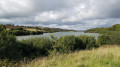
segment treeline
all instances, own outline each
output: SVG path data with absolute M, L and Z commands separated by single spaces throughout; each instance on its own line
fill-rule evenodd
M 109 34 L 120 33 L 120 24 L 116 24 L 116 25 L 111 26 L 113 27 L 103 28 L 97 28 L 89 29 L 84 32 L 88 33 L 86 32 L 91 33 L 96 33 L 105 34 Z
M 65 32 L 74 31 L 76 30 L 69 30 L 65 29 L 55 28 L 43 27 L 34 27 L 34 29 L 41 30 L 42 30 L 47 33 L 60 32 Z
M 10 33 L 17 36 L 26 35 L 32 35 L 43 34 L 43 32 L 39 31 L 30 31 L 23 29 L 25 28 L 18 27 L 16 28 L 10 28 L 9 31 Z
M 116 24 L 116 25 L 111 26 L 113 27 L 103 28 L 96 28 L 87 30 L 84 32 L 93 33 L 100 33 L 101 34 L 98 39 L 99 43 L 104 45 L 109 44 L 120 44 L 120 24 Z
M 28 29 L 33 29 L 40 32 L 47 33 L 60 32 L 72 31 L 76 31 L 74 30 L 70 30 L 57 28 L 52 28 L 46 27 L 34 26 L 18 26 L 20 25 L 15 26 L 14 24 L 6 24 L 8 25 L 4 25 L 7 29 L 11 29 L 12 27 L 12 29 L 17 28 L 22 28 L 26 30 Z M 30 31 L 32 30 L 28 30 Z

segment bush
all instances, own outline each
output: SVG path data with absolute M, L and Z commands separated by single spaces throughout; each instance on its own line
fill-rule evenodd
M 111 42 L 110 40 L 111 44 L 115 44 L 120 45 L 120 33 L 114 33 L 110 35 L 111 37 L 110 36 L 111 40 Z
M 97 40 L 97 43 L 100 45 L 105 45 L 112 44 L 109 42 L 111 41 L 110 36 L 111 35 L 102 34 L 104 35 L 100 35 Z
M 119 45 L 120 43 L 120 33 L 112 33 L 108 35 L 104 34 L 99 36 L 97 42 L 98 44 L 103 45 L 110 45 L 115 44 Z
M 19 27 L 17 28 L 12 28 L 9 30 L 11 34 L 18 36 L 25 35 L 34 35 L 39 34 L 43 34 L 43 32 L 39 31 L 29 31 L 24 29 L 24 28 Z
M 78 41 L 78 46 L 76 46 L 80 49 L 91 49 L 95 47 L 98 47 L 100 45 L 96 44 L 95 36 L 94 38 L 94 36 L 90 36 L 82 35 L 83 36 L 79 36 L 77 37 Z
M 40 37 L 42 38 L 37 38 L 25 40 L 22 40 L 21 43 L 25 44 L 27 47 L 27 49 L 24 50 L 24 53 L 29 53 L 27 56 L 31 56 L 29 55 L 34 54 L 34 56 L 44 56 L 49 54 L 49 50 L 53 49 L 52 48 L 52 43 L 50 39 L 46 37 Z M 28 47 L 28 46 L 29 46 L 30 47 Z M 34 48 L 31 48 L 32 47 Z M 30 48 L 30 49 L 29 50 L 29 48 Z M 27 51 L 28 51 L 29 52 L 27 52 Z
M 74 50 L 74 47 L 76 43 L 76 37 L 72 35 L 68 35 L 70 36 L 64 36 L 59 38 L 57 42 L 53 47 L 55 52 L 66 53 L 70 52 Z
M 87 49 L 91 49 L 95 47 L 99 47 L 98 43 L 97 45 L 96 42 L 95 37 L 91 36 L 77 36 L 77 37 L 73 35 L 67 35 L 69 36 L 64 36 L 59 38 L 57 41 L 57 43 L 53 46 L 55 47 L 53 47 L 55 52 L 65 53 L 69 53 L 69 52 L 77 50 L 81 50 L 82 48 L 82 50 Z
M 29 31 L 25 30 L 14 30 L 12 31 L 11 32 L 11 33 L 17 36 L 24 35 L 29 35 L 30 34 Z
M 12 59 L 16 59 L 20 57 L 21 56 L 20 52 L 17 51 L 18 49 L 17 45 L 18 47 L 15 36 L 12 35 L 7 31 L 5 29 L 1 24 L 0 26 L 0 59 L 3 59 L 7 58 Z

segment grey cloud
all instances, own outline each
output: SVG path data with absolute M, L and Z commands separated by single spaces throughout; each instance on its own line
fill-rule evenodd
M 76 30 L 82 29 L 86 29 L 98 27 L 106 27 L 110 26 L 114 24 L 120 24 L 120 8 L 119 6 L 120 0 L 19 0 L 21 1 L 15 0 L 1 0 L 0 3 L 0 23 L 4 23 L 5 24 L 9 23 L 13 23 L 16 25 L 36 25 L 52 27 L 62 28 L 71 29 L 78 29 Z
M 120 7 L 119 6 L 120 0 L 99 0 L 97 1 L 93 0 L 91 4 L 91 8 L 93 13 L 97 15 L 97 17 L 106 18 L 116 18 L 120 17 L 119 10 L 120 12 Z
M 32 8 L 31 4 L 29 0 L 19 0 L 21 1 L 13 0 L 1 0 L 0 3 L 0 17 L 5 18 L 15 17 L 24 16 L 29 16 L 27 15 L 31 14 L 32 10 Z
M 68 7 L 73 6 L 71 1 L 73 0 L 51 0 L 53 1 L 47 0 L 33 0 L 33 2 L 35 9 L 42 11 L 56 10 L 61 9 L 59 8 L 64 8 Z

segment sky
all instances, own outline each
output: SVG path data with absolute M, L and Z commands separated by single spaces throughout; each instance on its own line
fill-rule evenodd
M 9 24 L 11 23 L 15 25 L 19 25 L 34 26 L 50 27 L 55 28 L 69 29 L 78 30 L 84 30 L 92 28 L 101 27 L 107 27 L 111 26 L 115 24 L 120 24 L 120 0 L 0 0 L 0 24 Z

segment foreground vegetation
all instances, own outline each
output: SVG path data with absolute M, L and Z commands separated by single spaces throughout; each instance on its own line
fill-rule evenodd
M 22 60 L 30 60 L 34 59 L 38 57 L 48 56 L 52 54 L 60 53 L 64 54 L 64 53 L 68 54 L 67 53 L 73 52 L 77 50 L 91 49 L 99 46 L 96 42 L 95 37 L 91 36 L 76 36 L 72 35 L 60 37 L 61 38 L 56 38 L 55 36 L 51 35 L 51 39 L 47 37 L 44 37 L 31 39 L 19 41 L 16 40 L 15 36 L 11 34 L 11 32 L 6 30 L 4 26 L 0 25 L 0 58 L 1 62 L 0 62 L 1 64 L 0 65 L 3 66 L 10 66 L 11 64 L 15 64 L 20 62 Z
M 64 56 L 65 53 L 65 56 L 64 59 L 66 58 L 68 59 L 69 53 L 72 53 L 80 50 L 81 53 L 80 58 L 83 55 L 84 57 L 84 52 L 83 54 L 82 53 L 81 51 L 85 52 L 89 52 L 85 54 L 89 56 L 85 56 L 81 61 L 80 59 L 80 61 L 85 63 L 85 62 L 89 64 L 85 65 L 87 64 L 82 64 L 82 67 L 85 67 L 93 64 L 98 62 L 98 67 L 100 64 L 100 66 L 104 64 L 105 62 L 105 65 L 109 64 L 112 65 L 114 63 L 114 55 L 116 54 L 113 55 L 113 59 L 111 59 L 111 54 L 109 55 L 104 58 L 102 56 L 106 56 L 104 55 L 103 54 L 100 58 L 100 59 L 97 60 L 95 59 L 100 57 L 98 55 L 100 54 L 94 56 L 91 53 L 90 49 L 95 49 L 103 45 L 113 44 L 120 45 L 120 40 L 119 33 L 116 34 L 118 35 L 108 35 L 104 34 L 98 37 L 97 41 L 94 36 L 84 36 L 86 35 L 80 36 L 69 35 L 67 36 L 63 36 L 59 38 L 54 37 L 56 36 L 51 35 L 51 38 L 45 37 L 29 39 L 27 40 L 17 41 L 14 35 L 8 30 L 7 31 L 3 25 L 0 25 L 0 66 L 4 66 L 17 67 L 23 64 L 24 63 L 28 63 L 30 59 L 31 60 L 32 60 L 36 58 L 43 57 L 48 57 L 48 61 L 44 61 L 47 62 L 49 66 L 49 62 L 53 62 L 49 58 L 48 56 L 53 56 L 57 57 Z M 106 59 L 105 58 L 108 57 L 110 56 L 111 61 L 112 60 L 110 63 L 107 61 L 110 61 L 109 59 L 104 61 L 103 60 L 102 58 Z M 59 58 L 57 62 L 53 61 L 57 64 L 52 63 L 50 63 L 54 65 L 53 66 L 58 64 L 59 60 Z M 72 63 L 72 61 L 66 61 L 65 59 L 66 62 L 65 63 L 73 64 Z M 41 65 L 41 61 L 40 63 L 38 62 L 38 64 L 34 64 L 34 62 L 33 63 L 33 65 L 38 65 L 39 64 Z M 119 64 L 118 62 L 118 60 L 115 61 L 118 64 L 114 64 L 118 66 Z M 69 57 L 72 60 L 76 59 L 74 57 L 73 59 Z M 94 50 L 94 52 L 98 53 L 97 52 L 97 49 L 96 51 Z M 61 56 L 55 56 L 59 54 Z M 88 63 L 88 61 L 91 61 L 91 63 Z M 60 64 L 62 63 L 60 60 Z M 79 62 L 79 60 L 77 61 Z M 42 65 L 44 65 L 43 63 Z M 118 56 L 119 58 L 119 55 Z M 86 61 L 83 61 L 84 60 Z M 97 62 L 94 62 L 95 61 Z M 46 66 L 46 63 L 45 64 Z
M 120 46 L 116 45 L 106 45 L 108 46 L 103 46 L 97 49 L 87 50 L 81 51 L 77 51 L 73 53 L 60 55 L 61 54 L 56 55 L 51 58 L 52 57 L 45 57 L 41 59 L 36 59 L 31 62 L 28 64 L 24 64 L 23 67 L 120 67 L 120 59 L 119 61 L 120 57 L 120 51 L 119 53 L 120 49 Z
M 51 53 L 67 53 L 72 52 L 78 50 L 91 49 L 95 47 L 97 47 L 100 45 L 96 44 L 96 42 L 95 37 L 91 36 L 75 36 L 73 35 L 63 36 L 59 38 L 54 37 L 56 36 L 51 35 L 51 39 L 47 37 L 36 38 L 25 40 L 17 41 L 14 35 L 13 35 L 8 31 L 4 29 L 4 26 L 1 26 L 0 35 L 0 59 L 7 59 L 5 58 L 12 60 L 20 60 L 24 58 L 25 57 L 29 59 L 31 59 L 42 56 L 47 56 Z

